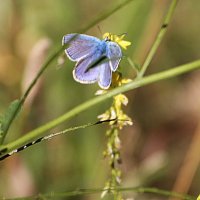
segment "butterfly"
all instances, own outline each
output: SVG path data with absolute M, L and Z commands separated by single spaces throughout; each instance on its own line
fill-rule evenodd
M 95 37 L 83 34 L 71 33 L 73 34 L 68 34 L 63 37 L 62 41 L 62 45 L 68 44 L 67 49 L 66 47 L 65 52 L 69 59 L 77 63 L 73 71 L 73 76 L 76 81 L 85 84 L 89 84 L 97 82 L 99 86 L 103 89 L 107 89 L 110 87 L 112 80 L 112 72 L 116 71 L 119 65 L 120 61 L 122 57 L 122 52 L 120 46 L 115 42 L 111 41 L 110 37 L 105 37 L 105 39 L 101 40 Z

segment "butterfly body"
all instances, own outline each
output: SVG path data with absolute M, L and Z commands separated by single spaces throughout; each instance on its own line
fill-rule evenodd
M 83 34 L 79 34 L 73 33 L 75 34 L 68 34 L 63 37 L 62 45 L 68 44 L 68 47 L 64 50 L 69 59 L 76 62 L 76 65 L 73 71 L 73 76 L 75 80 L 81 83 L 88 84 L 98 82 L 99 86 L 104 89 L 109 89 L 112 79 L 112 72 L 116 71 L 120 62 L 122 55 L 121 49 L 117 43 L 111 41 L 106 38 L 103 41 L 95 37 Z

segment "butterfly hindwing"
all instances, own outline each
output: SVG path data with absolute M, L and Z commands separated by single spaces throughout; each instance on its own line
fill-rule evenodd
M 113 42 L 108 42 L 107 45 L 107 51 L 106 49 L 107 56 L 109 59 L 110 66 L 112 70 L 112 71 L 116 71 L 117 69 L 122 56 L 122 54 L 121 49 L 117 43 Z
M 107 62 L 109 61 L 105 62 L 101 64 L 100 63 L 99 70 L 100 68 L 99 77 L 98 83 L 100 87 L 104 89 L 108 89 L 111 83 L 112 78 L 112 74 L 109 62 Z
M 63 45 L 69 43 L 68 47 L 65 50 L 65 52 L 69 58 L 73 61 L 79 61 L 86 57 L 91 55 L 95 53 L 98 48 L 101 42 L 102 41 L 97 38 L 92 36 L 90 36 L 83 34 L 79 34 L 73 33 L 75 34 L 68 34 L 63 37 L 62 43 Z

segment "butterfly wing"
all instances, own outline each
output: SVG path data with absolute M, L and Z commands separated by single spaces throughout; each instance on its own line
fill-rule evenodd
M 112 71 L 116 71 L 117 69 L 122 56 L 122 52 L 121 49 L 117 43 L 113 42 L 108 42 L 107 44 L 107 48 L 106 53 L 107 51 L 107 56 L 109 59 L 110 66 L 112 70 Z
M 87 84 L 92 83 L 96 83 L 94 82 L 98 81 L 100 69 L 99 65 L 94 63 L 97 63 L 102 57 L 103 56 L 102 51 L 97 50 L 94 54 L 87 57 L 77 62 L 77 63 L 74 70 L 73 71 L 73 76 L 75 80 L 81 83 Z
M 73 61 L 78 61 L 73 71 L 73 76 L 76 81 L 86 84 L 98 82 L 99 86 L 104 89 L 109 88 L 112 78 L 112 73 L 111 68 L 114 72 L 117 68 L 121 57 L 121 50 L 117 44 L 113 42 L 108 42 L 102 41 L 94 37 L 82 34 L 77 34 L 69 34 L 64 36 L 62 42 L 63 45 L 68 43 L 69 45 L 65 50 L 68 57 Z M 105 61 L 105 55 L 110 61 Z
M 65 52 L 71 61 L 79 61 L 93 54 L 97 50 L 99 45 L 101 44 L 101 40 L 95 37 L 86 35 L 84 34 L 78 34 L 74 33 L 72 34 L 68 34 L 63 37 L 62 44 L 63 45 L 68 43 L 69 45 L 65 50 Z
M 112 79 L 112 74 L 109 62 L 105 62 L 101 64 L 98 68 L 100 69 L 99 74 L 99 78 L 98 82 L 99 86 L 103 89 L 108 89 L 111 83 Z

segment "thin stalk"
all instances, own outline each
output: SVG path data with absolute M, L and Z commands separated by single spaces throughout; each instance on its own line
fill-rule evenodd
M 107 18 L 114 13 L 120 9 L 128 4 L 134 0 L 127 0 L 118 5 L 114 8 L 109 9 L 106 11 L 105 11 L 101 14 L 95 19 L 84 28 L 78 31 L 78 33 L 80 33 L 84 32 L 88 30 L 99 23 L 101 21 L 102 21 Z
M 178 0 L 172 0 L 172 1 L 166 15 L 165 15 L 163 23 L 159 32 L 149 52 L 144 62 L 138 75 L 138 78 L 141 78 L 144 74 L 146 72 L 147 68 L 152 60 L 154 55 L 156 52 L 166 32 L 170 21 L 175 10 L 176 6 L 178 2 Z
M 45 132 L 58 125 L 70 119 L 81 112 L 82 112 L 116 95 L 120 93 L 126 92 L 143 86 L 163 80 L 171 78 L 188 72 L 200 68 L 200 58 L 199 60 L 191 62 L 168 70 L 144 77 L 140 79 L 137 79 L 125 85 L 119 87 L 110 91 L 103 95 L 99 96 L 96 97 L 83 103 L 69 111 L 63 115 L 43 125 L 36 129 L 29 132 L 20 138 L 12 142 L 2 146 L 0 149 L 0 157 L 10 152 L 11 151 L 16 149 L 30 141 L 42 136 Z
M 110 189 L 95 188 L 93 189 L 81 189 L 59 193 L 53 192 L 46 194 L 39 194 L 36 196 L 23 197 L 15 198 L 4 198 L 4 200 L 20 200 L 43 199 L 55 199 L 63 197 L 63 198 L 76 196 L 80 196 L 87 195 L 96 194 L 107 191 L 108 192 L 110 192 Z M 188 195 L 169 191 L 156 188 L 146 187 L 128 187 L 124 188 L 116 188 L 115 190 L 123 192 L 126 192 L 141 193 L 146 194 L 144 193 L 154 194 L 162 196 L 171 197 L 175 197 L 184 200 L 195 200 L 197 199 L 193 196 Z
M 1 161 L 9 157 L 14 155 L 14 154 L 24 150 L 32 146 L 33 145 L 37 144 L 46 140 L 48 140 L 53 139 L 53 138 L 62 134 L 64 134 L 75 131 L 75 130 L 82 129 L 92 126 L 97 125 L 104 123 L 107 123 L 112 121 L 116 121 L 116 119 L 111 119 L 107 120 L 102 120 L 94 123 L 90 123 L 83 125 L 73 127 L 69 128 L 66 129 L 59 132 L 53 133 L 50 134 L 43 137 L 37 138 L 36 140 L 29 142 L 17 149 L 1 157 L 0 160 Z M 117 119 L 117 121 L 120 121 L 120 120 L 121 119 Z M 125 121 L 126 120 L 121 120 L 121 121 Z

